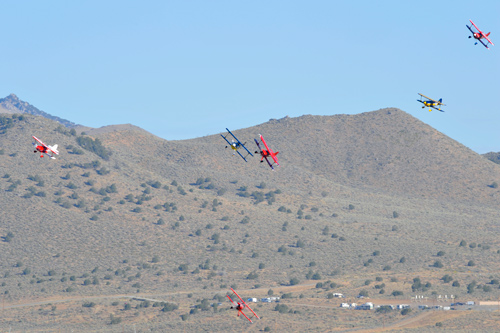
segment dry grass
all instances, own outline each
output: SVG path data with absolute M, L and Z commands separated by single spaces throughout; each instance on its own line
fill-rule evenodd
M 54 330 L 59 327 L 73 327 L 80 331 L 137 327 L 161 330 L 206 329 L 216 331 L 241 328 L 242 323 L 227 312 L 199 312 L 184 322 L 179 318 L 200 298 L 212 299 L 216 294 L 223 296 L 232 284 L 247 295 L 265 295 L 270 288 L 277 294 L 291 291 L 294 298 L 289 303 L 299 314 L 279 314 L 266 304 L 256 306 L 265 319 L 251 329 L 326 331 L 380 327 L 384 317 L 368 312 L 337 310 L 338 303 L 326 299 L 328 292 L 342 292 L 352 300 L 363 289 L 372 297 L 390 302 L 398 300 L 389 294 L 396 290 L 403 291 L 402 300 L 412 295 L 411 285 L 416 277 L 433 285 L 424 294 L 430 297 L 454 294 L 460 299 L 497 300 L 500 296 L 499 286 L 487 284 L 493 279 L 499 279 L 498 190 L 485 186 L 500 177 L 500 168 L 399 110 L 383 110 L 355 116 L 305 117 L 271 121 L 258 127 L 234 132 L 245 142 L 259 132 L 279 151 L 282 167 L 273 173 L 259 163 L 246 163 L 224 151 L 222 138 L 215 136 L 183 141 L 164 141 L 132 126 L 93 133 L 114 153 L 107 162 L 87 151 L 82 155 L 69 154 L 63 147 L 76 144 L 75 138 L 54 131 L 58 125 L 42 118 L 28 116 L 0 138 L 0 146 L 5 152 L 0 158 L 0 201 L 3 209 L 0 226 L 0 237 L 12 232 L 14 236 L 10 242 L 0 241 L 0 288 L 7 305 L 39 301 L 118 295 L 170 295 L 163 299 L 179 303 L 180 309 L 166 314 L 154 308 L 118 312 L 108 301 L 98 300 L 95 308 L 82 308 L 80 302 L 58 303 L 56 312 L 32 311 L 32 307 L 6 310 L 0 324 L 2 330 L 14 325 L 19 330 Z M 32 133 L 50 143 L 60 143 L 61 156 L 54 161 L 38 158 L 27 146 Z M 244 185 L 249 193 L 281 190 L 272 205 L 236 195 Z M 85 164 L 97 160 L 111 173 L 100 176 L 95 169 L 62 168 L 70 163 Z M 319 273 L 322 282 L 337 283 L 335 289 L 313 288 L 318 281 L 305 279 L 308 272 Z M 46 197 L 22 198 L 30 187 L 46 192 Z M 108 325 L 111 313 L 123 316 L 122 328 Z M 118 192 L 99 194 L 88 191 L 92 186 L 97 190 L 115 184 Z M 213 184 L 214 189 L 201 189 L 194 184 L 199 177 L 210 178 L 204 185 Z M 459 288 L 439 280 L 448 273 L 461 284 Z M 466 286 L 474 280 L 481 288 L 468 295 Z M 27 176 L 38 175 L 45 183 L 41 188 Z M 402 315 L 391 314 L 386 323 L 402 321 Z M 302 285 L 287 289 L 291 278 L 298 278 Z M 175 202 L 176 211 L 154 207 Z M 448 319 L 450 323 L 468 321 L 467 316 Z M 16 179 L 22 182 L 12 191 L 5 191 Z M 135 202 L 118 203 L 131 193 Z M 136 204 L 145 191 L 150 199 Z M 85 200 L 86 208 L 74 207 L 79 200 Z M 436 260 L 442 261 L 443 268 L 431 267 Z M 375 286 L 385 282 L 384 295 Z M 297 212 L 301 207 L 305 218 L 297 219 Z M 290 209 L 291 213 L 278 212 L 280 206 Z M 161 182 L 162 188 L 151 187 L 153 181 Z M 249 273 L 257 273 L 257 279 L 246 279 Z M 225 195 L 217 196 L 217 190 L 226 189 Z M 180 265 L 187 265 L 187 272 L 179 271 Z M 468 243 L 464 248 L 458 246 L 462 239 Z M 482 286 L 492 286 L 492 291 L 483 291 Z M 214 198 L 221 203 L 212 210 Z M 173 181 L 187 193 L 183 196 Z M 219 234 L 219 244 L 210 238 Z M 246 216 L 250 217 L 248 223 L 240 223 Z M 265 190 L 257 187 L 262 182 L 266 184 Z M 476 266 L 466 266 L 472 259 Z M 282 245 L 286 252 L 277 252 Z

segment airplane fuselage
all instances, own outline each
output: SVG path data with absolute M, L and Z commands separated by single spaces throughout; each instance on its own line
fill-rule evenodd
M 431 101 L 423 101 L 423 104 L 428 107 L 432 107 L 440 105 L 439 104 L 439 103 Z
M 237 150 L 241 147 L 239 143 L 232 143 L 231 146 L 232 149 L 236 151 Z

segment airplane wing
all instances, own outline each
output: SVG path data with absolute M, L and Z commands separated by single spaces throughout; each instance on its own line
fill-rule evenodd
M 481 40 L 483 39 L 479 39 L 479 41 L 482 45 L 488 49 L 490 48 L 486 45 L 488 44 L 486 44 Z M 488 37 L 484 36 L 482 36 L 486 38 Z
M 441 112 L 445 112 L 445 111 L 438 108 L 434 106 L 429 106 L 436 110 Z M 440 104 L 443 105 L 445 104 Z
M 473 26 L 477 29 L 480 34 L 483 35 L 482 31 L 476 26 L 472 20 L 469 20 Z
M 261 319 L 260 318 L 248 305 L 234 290 L 232 287 L 231 289 L 233 292 L 241 301 L 245 306 L 247 308 L 248 308 L 257 319 Z M 251 321 L 246 315 L 245 316 L 246 318 Z
M 230 147 L 231 145 L 231 144 L 224 135 L 220 134 L 222 136 L 220 137 L 224 137 L 222 138 L 227 142 Z
M 233 301 L 229 295 L 226 295 L 233 305 L 235 306 L 238 304 L 234 301 Z
M 268 156 L 263 156 L 263 157 L 271 168 L 273 170 L 274 170 L 273 166 L 269 161 L 267 157 Z M 258 148 L 262 155 L 262 148 L 261 148 L 259 143 L 255 138 L 254 140 L 255 142 L 258 147 Z
M 226 128 L 226 129 L 233 137 L 241 146 L 242 147 L 252 156 L 253 156 L 252 154 L 244 145 L 233 133 Z
M 470 26 L 466 25 L 466 26 L 470 31 L 473 35 L 475 33 Z
M 269 149 L 269 146 L 268 148 L 267 144 L 261 134 L 260 136 L 261 140 L 265 146 L 267 150 L 273 159 L 275 163 L 279 166 L 279 164 L 277 160 L 273 151 Z
M 48 146 L 44 144 L 41 140 L 34 136 L 32 136 L 34 140 L 35 140 L 41 144 L 42 146 L 46 147 Z
M 419 95 L 431 101 L 438 103 L 439 102 L 426 96 L 422 94 L 418 93 Z
M 490 44 L 494 46 L 494 43 L 487 37 L 489 36 L 484 35 L 483 36 Z
M 238 142 L 251 156 L 253 156 L 243 144 L 228 130 L 228 131 Z M 246 162 L 247 162 L 246 158 L 236 149 L 235 150 L 242 159 Z M 232 143 L 229 142 L 225 136 L 221 134 L 221 137 L 227 142 L 229 146 L 232 146 Z

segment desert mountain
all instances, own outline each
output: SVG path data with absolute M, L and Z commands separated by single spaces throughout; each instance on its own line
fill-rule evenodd
M 484 157 L 493 162 L 497 164 L 500 164 L 500 152 L 490 152 L 482 155 L 484 156 Z
M 378 287 L 365 281 L 383 278 L 385 297 L 397 290 L 407 296 L 414 291 L 412 279 L 417 277 L 429 282 L 428 293 L 466 295 L 468 283 L 486 284 L 498 275 L 498 227 L 500 190 L 489 185 L 500 180 L 500 167 L 404 112 L 393 108 L 353 115 L 287 117 L 233 132 L 253 150 L 253 140 L 260 132 L 272 149 L 279 152 L 280 167 L 273 173 L 256 155 L 246 163 L 228 149 L 219 134 L 189 140 L 166 141 L 132 125 L 119 125 L 86 130 L 84 134 L 64 128 L 56 121 L 33 115 L 2 115 L 0 133 L 0 237 L 0 294 L 7 295 L 7 303 L 54 298 L 133 294 L 164 295 L 164 299 L 179 304 L 180 310 L 171 316 L 150 308 L 140 316 L 115 311 L 112 305 L 104 302 L 97 312 L 82 313 L 80 330 L 100 329 L 109 323 L 110 314 L 122 316 L 127 323 L 147 322 L 161 330 L 179 330 L 179 316 L 189 311 L 195 300 L 184 295 L 195 292 L 210 299 L 226 292 L 229 285 L 244 289 L 255 288 L 256 293 L 296 283 L 329 282 L 309 296 L 326 298 L 331 289 L 353 296 L 364 289 L 371 295 L 381 295 Z M 191 330 L 206 329 L 208 321 L 212 330 L 233 330 L 239 326 L 203 311 L 193 315 Z M 24 330 L 23 318 L 49 330 L 57 323 L 15 311 L 0 326 Z M 33 153 L 31 134 L 50 144 L 59 144 L 60 155 L 53 161 Z M 307 329 L 310 317 L 306 314 L 295 317 L 295 326 Z M 452 273 L 458 284 L 442 283 L 444 272 Z M 61 310 L 60 319 L 72 317 L 74 313 Z M 497 288 L 485 297 L 498 297 L 500 292 Z
M 4 98 L 0 99 L 0 113 L 21 114 L 28 114 L 40 116 L 44 117 L 48 119 L 54 120 L 65 126 L 70 128 L 78 126 L 78 125 L 72 122 L 62 118 L 55 116 L 49 114 L 36 108 L 28 103 L 21 100 L 14 94 L 10 94 L 10 95 Z
M 275 184 L 305 191 L 329 191 L 327 183 L 331 182 L 355 188 L 395 195 L 482 204 L 498 204 L 500 199 L 497 192 L 492 193 L 484 189 L 494 181 L 500 179 L 500 168 L 488 162 L 478 154 L 399 109 L 384 109 L 355 115 L 311 116 L 275 120 L 250 128 L 233 132 L 254 150 L 253 138 L 262 133 L 273 149 L 281 151 L 279 158 L 283 166 L 277 173 L 265 173 L 265 168 L 257 163 L 237 163 L 228 152 L 221 149 L 221 139 L 219 135 L 183 141 L 167 141 L 154 137 L 146 132 L 139 133 L 134 129 L 95 135 L 122 159 L 131 161 L 141 168 L 168 177 L 180 177 L 184 179 L 204 171 L 228 179 L 250 179 L 257 177 Z M 153 159 L 147 156 L 159 157 Z

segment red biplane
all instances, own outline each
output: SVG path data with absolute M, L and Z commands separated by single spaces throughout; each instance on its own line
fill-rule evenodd
M 261 161 L 259 162 L 263 163 L 264 158 L 268 164 L 271 168 L 273 171 L 274 169 L 274 163 L 278 166 L 280 166 L 278 162 L 276 155 L 280 153 L 278 152 L 273 152 L 268 146 L 265 141 L 263 137 L 259 134 L 260 139 L 261 143 L 265 146 L 266 149 L 262 149 L 258 141 L 255 138 L 254 140 L 259 150 L 260 151 L 255 151 L 256 154 L 260 153 L 261 157 Z M 273 163 L 269 161 L 268 157 L 272 157 Z
M 252 323 L 253 323 L 251 319 L 252 318 L 257 317 L 255 318 L 260 319 L 259 317 L 246 303 L 234 290 L 232 287 L 231 289 L 233 293 L 233 297 L 235 294 L 241 302 L 242 303 L 233 301 L 231 297 L 228 294 L 227 296 L 231 302 L 232 304 L 231 309 L 235 309 L 238 310 L 238 316 L 239 318 L 240 314 L 242 315 Z M 245 309 L 248 309 L 251 313 L 250 317 L 247 316 L 244 312 Z
M 33 146 L 35 147 L 34 153 L 40 152 L 41 153 L 40 157 L 43 158 L 43 154 L 45 154 L 52 159 L 55 159 L 54 154 L 58 155 L 59 153 L 57 149 L 58 145 L 56 144 L 53 146 L 48 145 L 44 144 L 41 140 L 34 136 L 32 136 L 34 140 L 35 140 L 40 144 L 38 145 L 37 143 L 33 142 Z
M 489 49 L 488 44 L 494 45 L 488 37 L 490 35 L 490 31 L 486 34 L 485 34 L 470 20 L 473 26 L 477 31 L 473 31 L 475 30 L 470 26 L 466 25 L 469 30 L 470 30 L 472 34 L 473 35 L 468 37 L 470 38 L 474 37 L 477 41 L 476 40 L 475 45 L 477 45 L 478 41 L 484 46 L 488 49 Z M 486 39 L 487 43 L 484 43 L 482 39 Z

